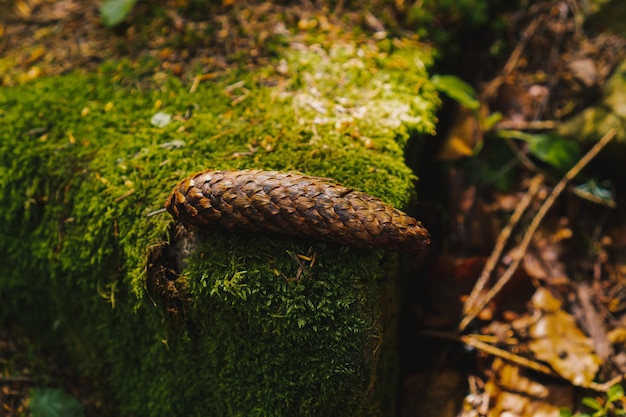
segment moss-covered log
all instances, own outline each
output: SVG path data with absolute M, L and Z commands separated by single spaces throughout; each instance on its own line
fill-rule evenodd
M 334 179 L 402 209 L 412 199 L 414 176 L 403 160 L 403 147 L 413 133 L 432 133 L 437 99 L 426 77 L 429 53 L 416 44 L 385 41 L 378 43 L 338 44 L 327 50 L 315 46 L 284 50 L 276 65 L 251 72 L 226 71 L 193 87 L 154 71 L 148 61 L 138 70 L 128 63 L 108 63 L 97 73 L 39 79 L 27 85 L 0 90 L 0 254 L 0 324 L 17 323 L 48 344 L 58 342 L 83 374 L 95 377 L 110 394 L 119 416 L 224 416 L 228 415 L 319 416 L 373 415 L 392 408 L 382 406 L 377 368 L 384 343 L 379 304 L 380 288 L 387 286 L 393 257 L 382 251 L 356 249 L 296 237 L 290 238 L 255 233 L 212 231 L 199 235 L 192 248 L 176 248 L 185 256 L 182 272 L 170 263 L 168 240 L 178 233 L 169 214 L 161 210 L 170 191 L 179 180 L 200 170 L 255 168 L 297 172 Z

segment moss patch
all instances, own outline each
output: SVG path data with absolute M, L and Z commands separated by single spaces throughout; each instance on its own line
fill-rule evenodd
M 0 252 L 9 256 L 0 266 L 0 322 L 15 320 L 44 339 L 59 340 L 82 372 L 99 378 L 118 406 L 120 415 L 151 416 L 184 415 L 366 415 L 380 412 L 372 391 L 381 336 L 377 303 L 379 283 L 387 277 L 382 254 L 296 239 L 258 235 L 211 233 L 190 259 L 180 279 L 187 291 L 182 295 L 174 288 L 165 289 L 181 302 L 174 306 L 156 302 L 144 291 L 146 258 L 149 250 L 167 240 L 171 219 L 159 210 L 178 179 L 202 169 L 261 168 L 294 171 L 328 177 L 377 196 L 400 208 L 412 199 L 414 176 L 403 162 L 403 148 L 413 132 L 432 132 L 437 99 L 424 71 L 431 58 L 424 48 L 411 42 L 339 43 L 329 49 L 305 45 L 283 49 L 274 65 L 252 72 L 232 71 L 191 86 L 158 73 L 150 61 L 138 65 L 121 62 L 104 64 L 99 73 L 37 79 L 34 83 L 0 91 L 0 192 L 5 203 L 0 211 Z M 151 120 L 157 111 L 172 115 L 171 123 L 158 128 Z

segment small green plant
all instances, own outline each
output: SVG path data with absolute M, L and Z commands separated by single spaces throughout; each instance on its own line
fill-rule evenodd
M 614 385 L 608 389 L 606 396 L 606 400 L 604 401 L 591 397 L 584 397 L 582 400 L 582 404 L 592 410 L 591 413 L 580 413 L 572 414 L 571 410 L 565 407 L 560 409 L 560 417 L 601 417 L 624 416 L 626 415 L 626 411 L 624 408 L 626 398 L 623 387 L 620 385 Z
M 476 110 L 481 106 L 476 92 L 473 87 L 462 80 L 458 77 L 453 75 L 442 75 L 436 74 L 431 77 L 431 81 L 437 90 L 445 94 L 465 107 L 469 109 Z
M 528 151 L 536 158 L 562 171 L 565 171 L 570 168 L 580 159 L 581 155 L 580 148 L 576 142 L 567 139 L 558 134 L 553 132 L 530 134 L 515 130 L 501 130 L 496 132 L 497 136 L 503 138 L 517 139 L 528 143 Z
M 498 138 L 519 140 L 527 143 L 529 153 L 537 159 L 561 171 L 565 171 L 574 165 L 579 158 L 581 153 L 578 144 L 561 136 L 555 132 L 549 132 L 532 134 L 517 130 L 494 130 L 494 136 Z M 483 132 L 492 130 L 501 117 L 500 113 L 495 112 L 482 118 L 480 111 L 481 105 L 478 95 L 472 86 L 453 75 L 435 75 L 430 79 L 437 90 L 443 93 L 464 107 L 473 111 Z M 475 155 L 482 148 L 478 147 L 474 152 Z
M 33 417 L 84 417 L 84 412 L 83 407 L 76 399 L 60 389 L 52 388 L 32 388 L 30 395 L 30 410 Z
M 102 21 L 107 27 L 112 27 L 122 22 L 126 16 L 130 13 L 137 0 L 104 0 L 100 6 L 100 10 Z

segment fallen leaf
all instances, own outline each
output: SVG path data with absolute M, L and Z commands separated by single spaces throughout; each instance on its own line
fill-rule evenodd
M 459 104 L 453 121 L 452 126 L 443 141 L 443 144 L 437 156 L 438 159 L 446 161 L 454 161 L 472 155 L 475 149 L 483 139 L 483 132 L 479 118 L 478 111 L 470 109 Z
M 170 114 L 162 112 L 157 112 L 157 113 L 153 115 L 151 119 L 151 123 L 153 126 L 161 128 L 166 126 L 171 122 L 172 118 Z
M 488 416 L 512 416 L 555 417 L 559 416 L 559 407 L 563 406 L 574 407 L 574 391 L 572 386 L 546 385 L 528 377 L 520 367 L 508 363 L 497 357 L 490 368 L 494 372 L 484 387 L 489 396 L 490 406 Z
M 540 287 L 533 297 L 532 302 L 533 307 L 542 312 L 541 317 L 529 329 L 529 335 L 531 339 L 528 344 L 529 349 L 533 352 L 536 358 L 549 364 L 557 373 L 577 386 L 585 386 L 592 382 L 602 361 L 593 351 L 593 341 L 579 329 L 573 316 L 561 309 L 561 302 L 552 295 L 549 290 Z
M 622 344 L 626 343 L 626 328 L 622 327 L 619 327 L 614 329 L 608 333 L 608 340 L 613 344 Z
M 599 77 L 594 60 L 589 58 L 582 58 L 569 62 L 568 66 L 574 77 L 587 87 L 591 87 L 595 85 L 598 81 Z

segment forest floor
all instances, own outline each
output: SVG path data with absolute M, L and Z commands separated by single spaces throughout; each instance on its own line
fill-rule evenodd
M 558 157 L 538 158 L 532 141 L 597 100 L 614 69 L 625 57 L 626 40 L 606 33 L 587 34 L 580 24 L 580 12 L 575 1 L 541 1 L 508 15 L 508 52 L 485 65 L 495 69 L 480 74 L 476 67 L 460 75 L 474 83 L 480 106 L 472 112 L 451 102 L 443 107 L 438 136 L 426 146 L 418 164 L 420 217 L 433 236 L 433 248 L 415 264 L 414 274 L 425 277 L 409 284 L 401 329 L 402 391 L 400 395 L 402 416 L 558 415 L 560 406 L 577 411 L 584 396 L 589 406 L 624 407 L 618 388 L 626 371 L 626 214 L 617 208 L 626 203 L 624 178 L 606 176 L 618 168 L 604 169 L 603 151 L 587 168 L 584 180 L 556 168 Z M 180 77 L 192 85 L 237 65 L 257 66 L 269 63 L 268 38 L 319 29 L 322 44 L 354 27 L 373 37 L 392 36 L 382 20 L 398 14 L 391 4 L 375 15 L 365 10 L 349 10 L 339 1 L 331 9 L 307 3 L 288 7 L 261 2 L 244 5 L 226 0 L 213 7 L 209 18 L 197 18 L 200 11 L 182 7 L 187 2 L 167 0 L 158 14 L 147 4 L 138 2 L 128 22 L 112 29 L 104 27 L 95 3 L 74 0 L 19 0 L 0 2 L 9 12 L 0 17 L 0 85 L 10 86 L 79 69 L 94 72 L 103 61 L 125 59 L 139 66 L 143 59 L 158 60 L 160 71 Z M 30 388 L 45 385 L 58 386 L 82 402 L 86 415 L 97 415 L 108 406 L 89 390 L 90 382 L 77 379 L 53 353 L 39 351 L 27 338 L 4 330 L 0 334 L 0 414 L 8 416 L 26 415 Z M 573 155 L 560 140 L 545 145 L 558 154 Z M 613 181 L 589 192 L 590 178 Z M 594 144 L 582 144 L 576 162 L 588 162 L 584 155 Z M 496 113 L 501 117 L 488 127 L 484 121 Z M 521 132 L 506 137 L 493 132 Z M 608 395 L 614 404 L 605 404 Z

